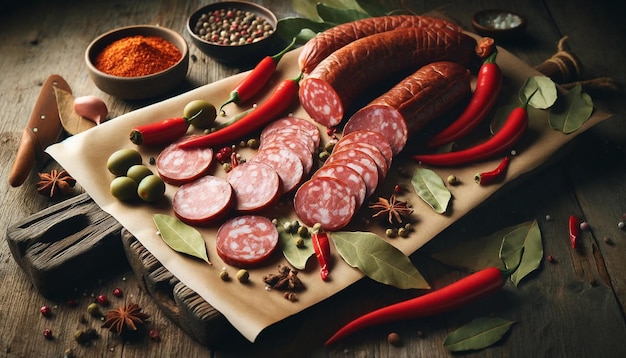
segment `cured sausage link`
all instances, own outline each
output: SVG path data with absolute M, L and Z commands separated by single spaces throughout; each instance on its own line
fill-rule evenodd
M 309 73 L 324 59 L 336 50 L 358 39 L 378 33 L 404 28 L 423 27 L 446 28 L 457 31 L 461 31 L 460 27 L 445 20 L 427 16 L 407 15 L 392 15 L 362 19 L 339 25 L 318 34 L 304 45 L 298 60 L 301 70 L 305 73 Z
M 329 127 L 336 126 L 342 121 L 345 111 L 356 98 L 372 85 L 403 71 L 410 71 L 435 61 L 449 61 L 467 65 L 476 58 L 475 52 L 476 40 L 466 34 L 449 29 L 425 28 L 409 28 L 390 31 L 373 35 L 354 41 L 334 52 L 320 63 L 302 82 L 299 93 L 300 101 L 307 113 L 320 124 Z
M 471 91 L 471 75 L 467 68 L 456 63 L 443 61 L 444 62 L 435 62 L 422 67 L 417 71 L 355 113 L 347 122 L 344 128 L 344 134 L 364 130 L 369 130 L 381 133 L 390 143 L 394 154 L 398 154 L 404 147 L 409 137 L 432 120 L 446 111 L 453 105 L 463 98 L 469 95 Z

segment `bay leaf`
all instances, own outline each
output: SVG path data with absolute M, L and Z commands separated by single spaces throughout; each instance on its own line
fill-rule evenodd
M 399 250 L 375 234 L 370 232 L 332 232 L 331 237 L 337 251 L 346 263 L 353 267 L 357 268 L 370 278 L 376 281 L 403 289 L 429 289 L 430 287 L 426 281 L 412 263 L 408 257 Z
M 524 249 L 519 266 L 515 272 L 510 277 L 511 281 L 517 286 L 522 279 L 539 267 L 543 258 L 543 247 L 540 229 L 536 220 L 523 225 L 507 234 L 503 239 L 500 251 L 500 256 L 507 268 L 515 267 L 519 260 L 521 250 Z
M 525 103 L 528 101 L 529 106 L 539 109 L 546 109 L 551 107 L 556 101 L 558 97 L 556 85 L 548 76 L 530 76 L 522 87 L 519 95 L 521 103 Z M 532 95 L 529 102 L 527 99 Z
M 285 258 L 291 265 L 300 270 L 304 270 L 310 257 L 314 255 L 314 250 L 310 239 L 303 239 L 304 243 L 303 247 L 298 247 L 295 242 L 299 235 L 291 233 L 286 230 L 280 225 L 278 225 L 279 239 L 279 244 Z
M 436 213 L 445 213 L 451 198 L 451 194 L 440 176 L 430 169 L 418 167 L 415 172 L 411 180 L 411 182 L 418 196 L 428 204 Z
M 350 22 L 361 19 L 369 17 L 367 14 L 359 10 L 353 8 L 339 9 L 329 6 L 328 6 L 321 3 L 317 5 L 317 12 L 324 22 L 328 22 L 332 23 L 339 24 Z M 355 2 L 354 6 L 358 7 Z
M 205 242 L 200 232 L 194 228 L 184 223 L 177 218 L 172 216 L 161 214 L 153 214 L 153 220 L 159 232 L 161 237 L 166 244 L 175 251 L 182 253 L 201 259 L 211 265 L 208 256 Z
M 549 123 L 552 128 L 567 134 L 574 132 L 580 128 L 590 117 L 593 111 L 593 102 L 590 96 L 586 93 L 582 92 L 582 85 L 577 85 L 566 93 L 560 96 L 556 104 L 551 110 L 549 114 Z
M 63 127 L 69 134 L 74 135 L 96 126 L 97 124 L 77 114 L 74 109 L 74 97 L 71 93 L 59 88 L 55 86 L 54 89 L 60 120 Z
M 479 317 L 448 334 L 444 341 L 444 347 L 451 351 L 456 352 L 474 350 L 480 350 L 488 347 L 500 341 L 505 334 L 509 331 L 511 327 L 515 322 L 496 317 Z

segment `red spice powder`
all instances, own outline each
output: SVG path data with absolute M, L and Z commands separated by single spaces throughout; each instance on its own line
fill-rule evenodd
M 172 66 L 181 59 L 182 55 L 178 48 L 163 38 L 156 36 L 143 36 L 140 35 L 123 38 L 115 41 L 103 49 L 98 55 L 95 62 L 96 69 L 111 75 L 125 77 L 136 77 L 148 75 L 160 72 L 167 69 Z

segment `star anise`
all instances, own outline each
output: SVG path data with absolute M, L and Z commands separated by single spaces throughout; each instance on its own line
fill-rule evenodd
M 76 184 L 76 180 L 69 175 L 65 170 L 60 171 L 52 169 L 50 173 L 39 173 L 40 181 L 36 184 L 38 192 L 43 195 L 46 195 L 52 198 L 58 195 L 67 195 Z
M 413 209 L 409 207 L 408 202 L 404 201 L 398 200 L 395 194 L 392 194 L 390 198 L 386 199 L 382 197 L 379 197 L 378 201 L 369 205 L 369 208 L 376 210 L 376 211 L 371 218 L 375 218 L 380 216 L 387 215 L 389 223 L 393 224 L 395 219 L 398 223 L 403 223 L 403 217 L 409 215 L 413 213 Z
M 119 335 L 130 330 L 135 331 L 151 316 L 140 311 L 143 309 L 138 305 L 134 303 L 129 303 L 124 306 L 118 308 L 114 310 L 110 310 L 107 314 L 106 319 L 101 328 L 107 328 L 111 331 L 115 331 Z

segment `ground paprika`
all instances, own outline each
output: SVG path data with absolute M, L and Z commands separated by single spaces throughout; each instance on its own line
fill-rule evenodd
M 160 72 L 172 66 L 181 59 L 182 55 L 179 49 L 174 45 L 161 37 L 155 36 L 144 36 L 139 35 L 122 38 L 113 42 L 102 50 L 98 55 L 95 62 L 96 69 L 111 75 L 123 77 L 135 77 L 144 76 Z

